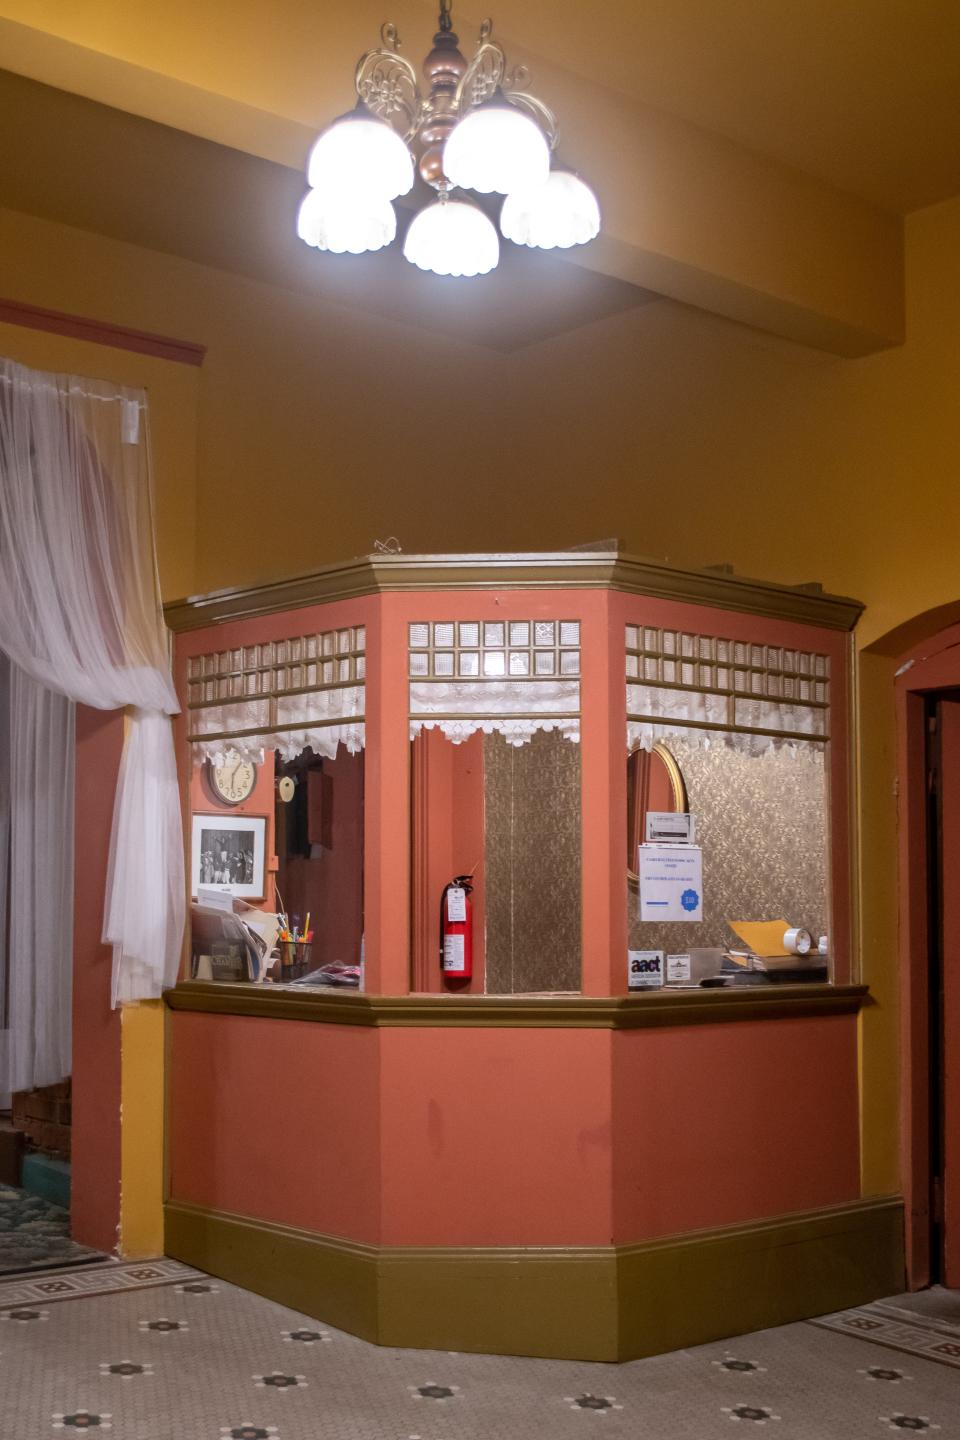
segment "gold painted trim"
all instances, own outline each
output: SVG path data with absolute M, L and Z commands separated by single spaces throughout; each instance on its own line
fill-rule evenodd
M 175 1201 L 166 1204 L 165 1253 L 327 1323 L 387 1346 L 622 1362 L 847 1308 L 896 1292 L 903 1286 L 903 1203 L 900 1195 L 842 1203 L 817 1210 L 614 1246 L 447 1247 L 374 1245 Z
M 648 994 L 616 997 L 437 995 L 379 996 L 314 991 L 294 986 L 259 986 L 239 983 L 186 981 L 165 992 L 166 1004 L 173 1010 L 373 1027 L 574 1028 L 626 1030 L 857 1013 L 868 1000 L 867 985 L 794 984 L 672 991 L 668 988 Z
M 688 795 L 685 780 L 678 762 L 666 745 L 661 742 L 656 742 L 652 748 L 652 753 L 658 754 L 661 758 L 667 771 L 671 786 L 676 813 L 688 813 L 689 809 Z
M 189 733 L 186 738 L 188 742 L 196 744 L 223 739 L 227 740 L 261 736 L 279 735 L 301 730 L 343 727 L 365 724 L 365 714 L 335 717 L 314 718 L 306 717 L 299 721 L 278 725 L 264 725 L 218 732 L 214 731 Z
M 672 792 L 675 813 L 689 813 L 689 802 L 685 780 L 678 762 L 666 745 L 660 741 L 653 743 L 650 753 L 658 755 L 664 765 L 668 775 Z M 639 873 L 631 868 L 628 860 L 627 871 L 628 883 L 633 891 L 639 887 Z M 643 748 L 642 744 L 638 741 L 628 749 L 628 767 L 631 756 Z
M 173 601 L 165 606 L 166 623 L 177 633 L 310 605 L 385 593 L 444 590 L 556 589 L 611 589 L 627 593 L 712 606 L 840 630 L 853 629 L 864 607 L 858 600 L 826 594 L 817 586 L 789 586 L 705 570 L 690 570 L 613 552 L 570 551 L 480 555 L 377 555 L 331 564 L 312 573 L 253 587 L 235 587 Z
M 782 696 L 757 695 L 731 686 L 703 685 L 626 674 L 626 685 L 648 689 L 667 690 L 689 694 L 718 696 L 730 700 L 750 700 L 779 701 L 792 707 L 828 711 L 831 707 L 831 702 Z M 762 667 L 739 667 L 761 675 L 773 674 Z M 830 681 L 823 678 L 798 675 L 796 678 L 817 680 L 829 686 Z M 790 672 L 780 672 L 780 678 L 795 678 Z M 707 662 L 717 668 L 716 662 Z M 727 668 L 734 668 L 731 662 Z M 245 700 L 251 697 L 238 697 Z

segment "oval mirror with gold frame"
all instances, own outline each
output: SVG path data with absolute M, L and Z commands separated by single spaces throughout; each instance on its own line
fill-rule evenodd
M 638 846 L 645 838 L 645 818 L 648 811 L 686 813 L 689 807 L 686 785 L 680 766 L 671 751 L 661 742 L 656 742 L 649 751 L 639 745 L 633 746 L 627 758 L 627 872 L 630 883 L 637 886 L 639 879 L 635 866 Z

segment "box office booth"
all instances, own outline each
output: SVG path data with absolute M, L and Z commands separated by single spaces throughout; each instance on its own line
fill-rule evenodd
M 858 983 L 851 889 L 850 637 L 860 606 L 819 592 L 640 562 L 610 550 L 521 555 L 373 556 L 258 589 L 221 592 L 168 605 L 183 710 L 177 725 L 195 890 L 218 889 L 313 936 L 297 975 L 270 954 L 237 969 L 192 947 L 169 1003 L 167 1252 L 360 1335 L 391 1345 L 615 1360 L 656 1352 L 848 1305 L 897 1289 L 903 1275 L 898 1207 L 860 1196 L 857 1019 L 867 991 Z M 811 934 L 815 956 L 764 965 L 728 955 L 739 943 L 728 922 L 778 920 Z M 697 867 L 675 913 L 650 907 L 652 849 Z M 672 984 L 635 990 L 638 955 L 676 956 Z M 654 815 L 666 816 L 666 846 L 646 844 Z

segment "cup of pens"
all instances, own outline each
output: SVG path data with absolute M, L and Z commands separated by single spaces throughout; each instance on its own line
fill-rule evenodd
M 280 958 L 280 982 L 295 980 L 310 972 L 313 934 L 309 927 L 310 915 L 302 931 L 296 925 L 292 929 L 284 922 L 278 939 Z

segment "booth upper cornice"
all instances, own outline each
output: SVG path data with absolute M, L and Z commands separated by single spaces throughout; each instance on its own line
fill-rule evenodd
M 625 554 L 611 549 L 516 553 L 374 554 L 327 565 L 309 573 L 253 586 L 233 587 L 169 602 L 164 608 L 167 624 L 177 633 L 303 607 L 363 596 L 411 591 L 579 589 L 603 589 L 721 608 L 846 631 L 853 630 L 864 608 L 858 600 L 826 593 L 818 583 L 790 585 L 738 576 L 727 567 L 690 569 Z

